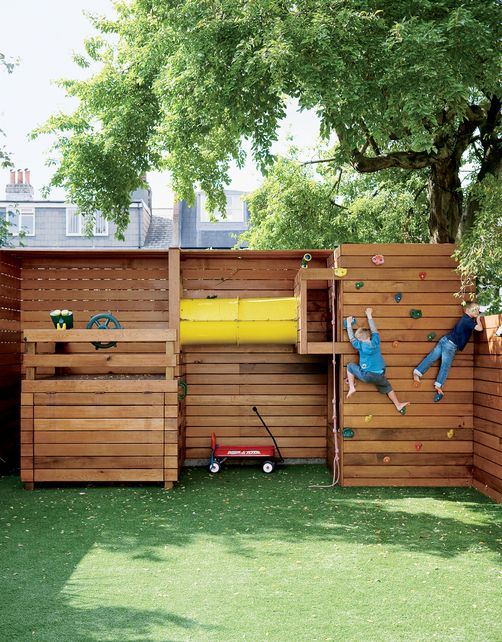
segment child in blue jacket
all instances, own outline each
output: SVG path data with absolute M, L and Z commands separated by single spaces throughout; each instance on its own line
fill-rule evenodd
M 442 389 L 447 377 L 454 358 L 458 350 L 462 351 L 468 342 L 474 330 L 481 331 L 483 328 L 480 315 L 480 306 L 475 302 L 470 302 L 465 307 L 463 316 L 459 320 L 451 331 L 440 339 L 434 348 L 413 371 L 413 377 L 415 384 L 419 385 L 422 377 L 437 359 L 441 360 L 440 368 L 434 384 L 436 391 L 434 398 L 435 403 L 439 401 L 443 398 L 444 394 Z
M 347 366 L 347 376 L 349 387 L 347 398 L 351 397 L 356 392 L 355 379 L 374 384 L 380 394 L 386 394 L 400 413 L 410 402 L 400 402 L 390 383 L 385 376 L 385 370 L 386 366 L 380 350 L 380 338 L 374 321 L 372 317 L 372 308 L 367 308 L 365 312 L 368 320 L 369 328 L 363 327 L 356 329 L 355 336 L 352 328 L 353 316 L 348 316 L 347 321 L 347 331 L 352 345 L 359 351 L 360 359 L 359 365 L 351 362 Z

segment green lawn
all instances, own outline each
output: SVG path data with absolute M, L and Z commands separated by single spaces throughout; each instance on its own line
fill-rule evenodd
M 70 487 L 23 491 L 16 477 L 0 479 L 0 641 L 11 642 L 44 641 L 49 642 L 252 641 L 307 642 L 322 641 L 417 641 L 500 642 L 502 638 L 502 508 L 471 489 L 310 489 L 312 483 L 330 483 L 330 474 L 321 466 L 289 466 L 267 477 L 257 468 L 228 468 L 213 478 L 203 469 L 185 470 L 181 482 L 170 492 L 157 487 Z

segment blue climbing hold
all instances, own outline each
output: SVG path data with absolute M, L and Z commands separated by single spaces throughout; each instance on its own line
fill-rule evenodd
M 403 293 L 399 292 L 394 295 L 395 302 L 400 303 L 402 299 L 402 294 Z
M 344 321 L 343 325 L 345 330 L 347 329 L 347 319 L 344 319 Z M 356 325 L 357 321 L 355 317 L 354 317 L 352 321 L 352 326 Z
M 344 430 L 343 428 L 343 433 L 342 433 L 344 438 L 352 438 L 354 435 L 354 430 L 353 430 L 349 428 L 345 428 Z
M 444 394 L 438 391 L 434 396 L 434 399 L 433 399 L 435 403 L 441 401 L 444 396 Z

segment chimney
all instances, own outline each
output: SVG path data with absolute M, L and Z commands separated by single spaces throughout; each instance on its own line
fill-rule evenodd
M 30 182 L 30 171 L 27 167 L 24 171 L 22 169 L 14 170 L 10 170 L 10 175 L 9 182 L 6 186 L 5 193 L 6 200 L 14 203 L 32 201 L 34 194 L 34 189 Z

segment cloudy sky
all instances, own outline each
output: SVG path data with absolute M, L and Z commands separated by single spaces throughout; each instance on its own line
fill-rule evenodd
M 77 67 L 72 59 L 72 52 L 82 52 L 84 39 L 94 32 L 84 12 L 109 15 L 113 13 L 112 0 L 25 0 L 21 2 L 1 0 L 1 14 L 3 25 L 0 51 L 10 58 L 19 58 L 19 64 L 11 75 L 0 70 L 0 127 L 6 134 L 4 142 L 11 155 L 16 168 L 30 168 L 32 182 L 36 191 L 35 198 L 40 198 L 40 189 L 50 181 L 51 169 L 45 166 L 51 141 L 49 137 L 43 137 L 33 141 L 28 139 L 29 132 L 42 123 L 52 114 L 61 110 L 70 111 L 75 106 L 53 82 L 60 78 L 81 78 L 86 72 Z M 317 134 L 317 122 L 312 114 L 298 115 L 292 106 L 280 133 L 280 139 L 274 150 L 277 154 L 285 149 L 287 136 L 293 136 L 295 143 L 302 146 L 312 144 Z M 172 197 L 169 187 L 169 175 L 153 173 L 148 177 L 153 190 L 154 207 L 162 208 L 171 206 Z M 243 170 L 233 169 L 231 188 L 248 191 L 257 187 L 261 178 L 251 160 Z M 0 199 L 4 197 L 2 184 L 8 183 L 8 170 L 3 170 L 4 180 L 0 180 Z M 52 190 L 51 199 L 64 199 L 64 192 Z

